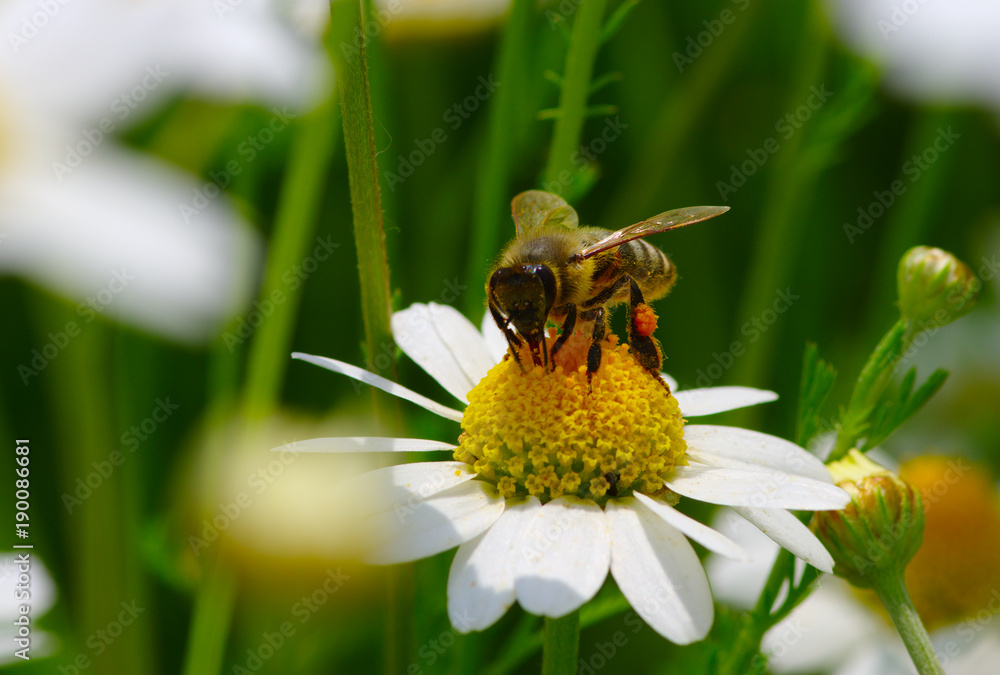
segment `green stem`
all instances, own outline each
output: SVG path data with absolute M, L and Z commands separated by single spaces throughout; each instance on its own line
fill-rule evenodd
M 805 195 L 814 185 L 817 172 L 804 166 L 805 159 L 801 150 L 805 134 L 801 130 L 788 139 L 774 159 L 773 173 L 768 187 L 750 268 L 746 276 L 747 282 L 737 317 L 753 317 L 770 305 L 776 290 L 785 286 L 804 229 L 794 215 Z M 792 110 L 808 98 L 810 90 L 819 83 L 825 65 L 827 49 L 827 30 L 819 3 L 811 2 L 808 6 L 800 49 L 796 59 L 798 68 L 788 102 L 788 109 Z M 733 380 L 742 383 L 759 383 L 769 364 L 777 341 L 771 336 L 749 346 L 745 355 L 734 367 Z M 739 415 L 745 421 L 756 413 L 748 412 Z
M 355 39 L 365 35 L 362 3 L 357 0 L 334 0 L 331 4 L 331 29 L 328 34 L 328 47 L 333 59 L 338 82 L 352 205 L 355 244 L 357 251 L 366 346 L 366 361 L 371 370 L 374 356 L 383 353 L 389 357 L 387 378 L 395 380 L 397 375 L 391 328 L 391 295 L 370 91 L 367 72 L 366 39 Z M 386 587 L 388 613 L 384 667 L 386 673 L 406 672 L 412 651 L 412 621 L 413 611 L 412 571 L 408 569 L 389 569 Z M 373 387 L 373 399 L 377 416 L 387 425 L 393 424 L 386 416 L 395 414 L 396 408 L 379 406 L 376 392 Z
M 580 614 L 577 610 L 559 619 L 545 618 L 542 674 L 547 675 L 572 675 L 576 670 L 579 647 L 579 626 Z
M 899 319 L 880 341 L 869 357 L 859 376 L 847 408 L 842 414 L 835 446 L 826 462 L 837 461 L 847 454 L 850 449 L 854 447 L 867 429 L 867 421 L 876 403 L 891 380 L 895 365 L 905 350 L 910 336 L 908 324 L 905 320 Z
M 122 611 L 122 606 L 132 603 L 145 610 L 140 597 L 129 581 L 136 579 L 140 566 L 133 542 L 127 538 L 122 475 L 111 475 L 96 487 L 91 487 L 67 516 L 66 530 L 73 535 L 74 604 L 78 609 L 75 622 L 81 641 L 95 631 L 106 628 Z M 108 328 L 100 321 L 79 326 L 79 333 L 52 367 L 54 416 L 64 434 L 60 440 L 63 451 L 64 493 L 78 496 L 84 494 L 80 487 L 99 464 L 107 464 L 110 452 L 119 448 L 117 435 L 113 430 L 109 402 L 111 400 Z M 142 651 L 142 631 L 124 630 L 119 638 L 99 657 L 93 659 L 94 673 L 147 672 L 145 661 L 149 654 Z M 62 307 L 55 311 L 42 313 L 46 325 L 68 325 Z M 152 622 L 149 614 L 139 614 L 136 622 Z
M 607 0 L 583 0 L 576 11 L 562 83 L 559 105 L 559 112 L 543 178 L 543 187 L 565 196 L 569 182 L 562 178 L 573 175 L 574 169 L 572 157 L 578 145 L 586 114 L 587 103 L 593 66 L 601 41 L 602 23 Z
M 209 562 L 196 596 L 194 612 L 189 633 L 189 641 L 183 673 L 187 675 L 216 675 L 221 672 L 227 640 L 237 594 L 237 581 L 229 567 L 223 560 L 216 558 Z
M 500 229 L 506 206 L 512 150 L 511 143 L 517 106 L 518 86 L 517 77 L 523 57 L 530 50 L 529 37 L 534 4 L 533 0 L 514 0 L 500 47 L 495 66 L 499 83 L 490 112 L 487 144 L 479 165 L 473 208 L 473 224 L 466 279 L 481 279 L 485 268 L 496 254 L 500 244 Z M 483 312 L 483 293 L 481 287 L 477 285 L 466 294 L 466 311 L 473 315 Z
M 247 419 L 260 419 L 272 410 L 280 397 L 281 385 L 287 366 L 292 335 L 304 284 L 289 285 L 285 280 L 287 273 L 309 255 L 310 245 L 316 230 L 317 215 L 323 196 L 322 188 L 333 149 L 339 120 L 336 106 L 326 103 L 307 115 L 297 130 L 290 153 L 275 218 L 275 227 L 270 246 L 264 279 L 260 293 L 261 304 L 270 303 L 274 308 L 272 315 L 257 329 L 249 350 L 246 384 L 244 394 L 244 414 Z M 327 247 L 317 244 L 314 250 L 318 256 L 333 256 Z
M 392 344 L 391 323 L 391 294 L 381 202 L 381 197 L 367 67 L 365 40 L 355 40 L 356 34 L 365 35 L 360 1 L 356 0 L 334 0 L 331 5 L 331 25 L 329 49 L 333 57 L 339 87 L 353 216 L 355 244 L 357 250 L 368 365 L 383 345 Z M 390 367 L 390 379 L 395 377 L 395 362 Z M 386 354 L 392 357 L 392 350 L 385 350 Z
M 893 570 L 879 576 L 875 581 L 874 589 L 889 613 L 893 623 L 901 637 L 920 675 L 944 675 L 944 671 L 937 658 L 929 637 L 914 607 L 907 591 L 902 570 Z

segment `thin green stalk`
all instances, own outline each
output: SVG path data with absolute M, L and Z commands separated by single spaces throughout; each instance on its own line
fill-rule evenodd
M 785 285 L 802 230 L 794 216 L 804 192 L 811 190 L 816 173 L 801 166 L 804 160 L 801 150 L 804 134 L 800 131 L 789 138 L 774 159 L 774 168 L 768 188 L 750 268 L 746 276 L 747 282 L 737 317 L 753 317 L 769 306 L 775 291 Z M 827 29 L 818 3 L 812 2 L 808 6 L 799 54 L 796 59 L 798 68 L 788 101 L 789 109 L 794 109 L 807 99 L 811 88 L 819 83 L 825 66 L 827 50 Z M 759 383 L 771 360 L 775 339 L 764 339 L 748 346 L 746 353 L 736 364 L 733 375 L 734 381 L 746 383 Z
M 355 244 L 357 250 L 368 365 L 375 354 L 381 353 L 380 346 L 391 343 L 391 296 L 374 131 L 367 71 L 365 40 L 355 38 L 365 34 L 360 2 L 356 0 L 334 0 L 331 5 L 331 24 L 329 48 L 334 60 L 339 90 L 353 214 Z M 390 367 L 390 377 L 395 377 L 395 362 Z
M 594 62 L 601 43 L 603 17 L 606 5 L 606 0 L 582 0 L 576 11 L 562 82 L 559 103 L 559 115 L 556 122 L 548 159 L 543 176 L 543 187 L 564 196 L 568 182 L 562 178 L 573 175 L 572 155 L 578 146 L 587 110 L 587 104 Z
M 499 86 L 494 96 L 490 112 L 488 135 L 485 150 L 482 154 L 477 174 L 473 208 L 473 224 L 466 278 L 478 280 L 491 259 L 496 255 L 500 244 L 500 228 L 507 201 L 512 148 L 511 143 L 517 106 L 519 65 L 525 54 L 530 51 L 529 34 L 532 23 L 534 1 L 530 0 L 513 0 L 510 12 L 495 64 Z M 477 314 L 482 311 L 483 295 L 481 285 L 474 285 L 466 295 L 465 306 L 468 313 Z
M 339 120 L 337 107 L 328 102 L 308 114 L 301 122 L 292 145 L 279 199 L 263 284 L 259 296 L 261 305 L 273 305 L 272 313 L 255 332 L 249 351 L 244 400 L 244 415 L 249 420 L 260 419 L 273 409 L 280 397 L 281 385 L 288 363 L 291 340 L 304 284 L 289 284 L 286 277 L 314 250 L 316 256 L 328 257 L 334 255 L 329 246 L 318 244 L 311 246 L 316 229 L 317 215 L 323 196 L 323 188 L 335 141 Z
M 880 341 L 869 357 L 859 376 L 847 408 L 842 412 L 835 447 L 828 457 L 827 462 L 837 461 L 845 456 L 850 449 L 854 447 L 866 431 L 869 418 L 875 405 L 891 380 L 894 367 L 901 355 L 906 350 L 909 324 L 906 320 L 899 319 Z
M 328 47 L 334 62 L 339 91 L 352 206 L 355 242 L 358 258 L 367 363 L 371 369 L 374 356 L 384 352 L 389 358 L 388 377 L 395 380 L 397 371 L 392 349 L 382 347 L 394 344 L 391 329 L 391 295 L 370 91 L 367 71 L 365 25 L 362 3 L 357 0 L 334 0 L 331 4 L 331 28 L 328 34 Z M 383 666 L 386 673 L 406 672 L 412 650 L 412 571 L 390 569 L 386 586 L 388 614 Z M 373 399 L 376 403 L 376 415 L 389 412 L 380 408 L 373 388 Z
M 109 453 L 119 447 L 111 418 L 111 399 L 108 328 L 99 322 L 80 325 L 79 331 L 51 367 L 53 399 L 54 419 L 60 420 L 63 476 L 64 493 L 80 498 L 81 503 L 72 503 L 65 530 L 71 533 L 73 555 L 75 622 L 81 642 L 106 629 L 130 603 L 135 603 L 136 622 L 152 621 L 128 581 L 140 566 L 135 546 L 126 536 L 122 476 L 111 474 L 96 486 L 88 484 L 88 477 L 108 462 Z M 148 672 L 145 661 L 150 654 L 142 651 L 141 632 L 127 629 L 101 654 L 92 659 L 93 673 L 119 673 Z M 65 312 L 43 312 L 44 327 L 67 324 Z
M 208 562 L 201 585 L 197 594 L 183 673 L 187 675 L 216 675 L 222 671 L 222 666 L 237 593 L 237 581 L 235 576 L 223 560 L 217 558 Z
M 920 619 L 907 591 L 902 570 L 894 570 L 880 576 L 876 581 L 874 588 L 879 598 L 889 613 L 896 630 L 900 635 L 920 675 L 944 675 L 944 671 L 937 658 L 927 632 Z
M 577 610 L 559 619 L 545 618 L 542 674 L 547 675 L 573 675 L 576 671 L 579 648 L 579 624 L 580 614 Z

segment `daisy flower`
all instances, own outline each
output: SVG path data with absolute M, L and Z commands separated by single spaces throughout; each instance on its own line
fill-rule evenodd
M 705 638 L 714 617 L 709 581 L 688 538 L 719 554 L 742 559 L 746 554 L 732 541 L 674 508 L 682 497 L 729 506 L 799 557 L 828 572 L 834 563 L 822 545 L 788 509 L 839 509 L 849 502 L 820 461 L 794 444 L 765 434 L 730 427 L 685 424 L 685 416 L 706 415 L 775 399 L 774 393 L 737 386 L 672 393 L 673 387 L 651 377 L 613 337 L 605 342 L 601 365 L 588 386 L 585 361 L 590 339 L 576 334 L 559 350 L 553 372 L 539 366 L 523 373 L 515 359 L 503 357 L 503 338 L 487 317 L 482 333 L 451 307 L 419 304 L 393 315 L 393 334 L 400 348 L 464 404 L 464 412 L 441 404 L 362 369 L 332 359 L 301 354 L 293 356 L 365 382 L 463 425 L 458 445 L 427 440 L 392 438 L 321 438 L 292 444 L 297 452 L 395 452 L 436 450 L 453 453 L 453 461 L 401 464 L 359 476 L 360 493 L 386 495 L 379 509 L 365 515 L 377 539 L 366 558 L 377 565 L 407 562 L 458 547 L 448 580 L 448 610 L 453 625 L 461 632 L 485 629 L 499 619 L 515 601 L 531 613 L 557 619 L 578 609 L 598 592 L 609 573 L 640 616 L 661 635 L 681 645 Z
M 1000 658 L 1000 630 L 994 621 L 1000 609 L 1000 502 L 1000 492 L 984 471 L 960 457 L 922 456 L 904 463 L 899 469 L 899 476 L 921 491 L 925 512 L 923 544 L 906 568 L 906 583 L 915 606 L 930 633 L 931 640 L 946 672 L 957 675 L 991 672 Z M 906 675 L 913 672 L 913 663 L 874 596 L 834 577 L 824 577 L 816 591 L 764 636 L 762 647 L 772 671 L 785 674 L 826 672 L 841 675 Z M 754 564 L 739 566 L 713 555 L 706 566 L 718 599 L 741 608 L 752 607 L 768 573 L 776 551 L 773 543 L 725 515 L 712 523 L 751 553 Z

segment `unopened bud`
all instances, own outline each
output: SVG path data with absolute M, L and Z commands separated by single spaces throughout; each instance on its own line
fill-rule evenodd
M 981 283 L 968 266 L 952 254 L 939 248 L 919 246 L 908 250 L 900 261 L 897 278 L 900 311 L 903 318 L 911 320 L 918 331 L 945 325 L 965 315 L 973 309 L 977 301 Z
M 834 573 L 860 588 L 871 588 L 882 572 L 896 570 L 900 573 L 919 548 L 922 541 L 924 516 L 919 492 L 886 469 L 872 461 L 856 450 L 852 450 L 844 459 L 830 464 L 828 468 L 839 486 L 850 494 L 852 502 L 844 510 L 818 512 L 811 527 L 835 560 Z

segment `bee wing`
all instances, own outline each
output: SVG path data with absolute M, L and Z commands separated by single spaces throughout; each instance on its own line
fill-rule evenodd
M 517 235 L 523 235 L 541 227 L 553 226 L 574 229 L 578 227 L 578 216 L 574 209 L 562 198 L 554 194 L 537 190 L 530 190 L 518 194 L 512 201 L 512 215 L 515 222 Z
M 578 260 L 584 260 L 604 251 L 632 240 L 652 234 L 674 229 L 713 218 L 729 210 L 727 206 L 698 206 L 687 207 L 666 212 L 614 232 L 576 254 L 574 258 Z

